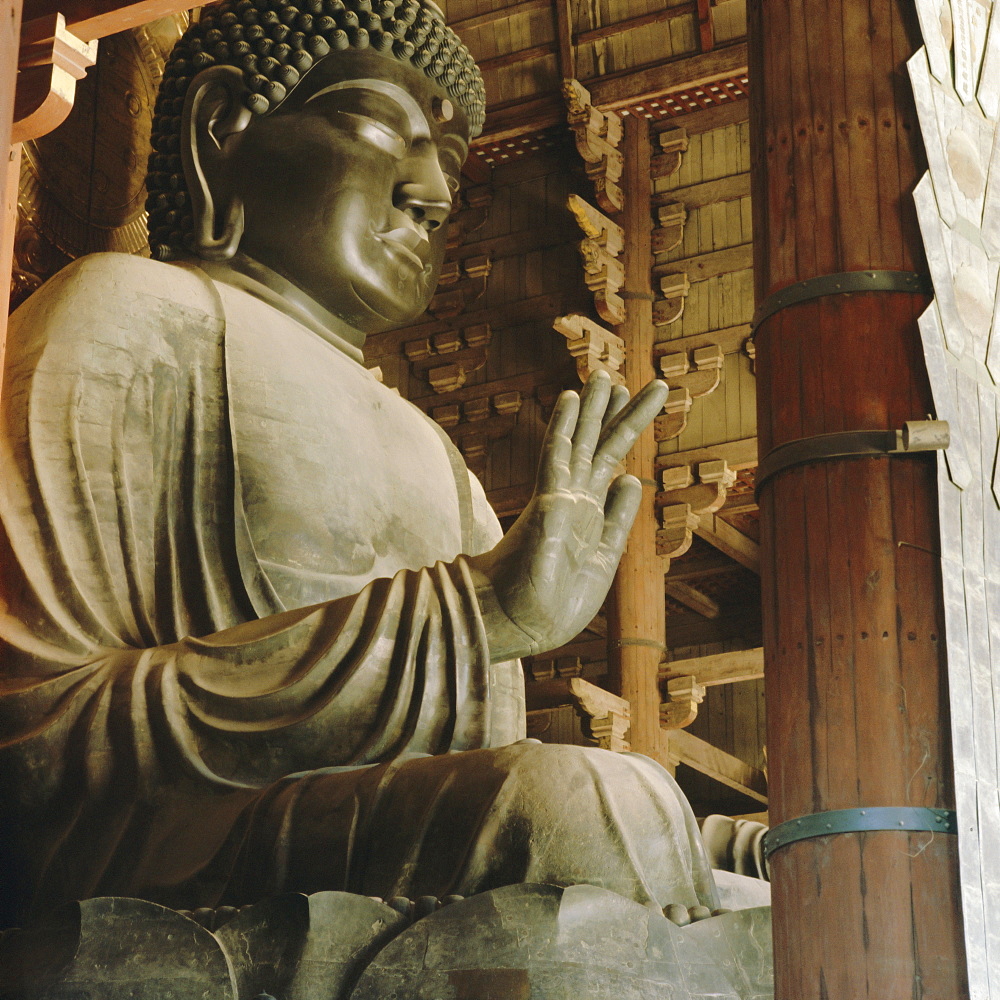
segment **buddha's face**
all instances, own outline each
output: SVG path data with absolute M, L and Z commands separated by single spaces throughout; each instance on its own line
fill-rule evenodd
M 412 320 L 425 309 L 435 289 L 444 254 L 448 216 L 468 149 L 468 125 L 462 109 L 418 69 L 374 51 L 347 51 L 321 59 L 280 107 L 225 141 L 237 144 L 227 159 L 224 181 L 228 196 L 242 199 L 246 223 L 239 250 L 283 275 L 328 310 L 363 333 L 375 333 Z

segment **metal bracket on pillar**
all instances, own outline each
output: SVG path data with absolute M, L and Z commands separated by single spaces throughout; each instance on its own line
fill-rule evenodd
M 778 850 L 805 839 L 848 833 L 858 833 L 882 831 L 923 832 L 957 834 L 957 817 L 955 811 L 920 807 L 867 807 L 822 812 L 797 818 L 778 825 L 767 833 L 763 842 L 764 857 L 766 861 Z
M 765 483 L 781 472 L 797 466 L 835 459 L 861 457 L 883 457 L 946 449 L 950 442 L 950 433 L 947 421 L 934 420 L 906 421 L 901 430 L 862 430 L 825 434 L 794 440 L 778 446 L 761 459 L 757 469 L 755 491 L 758 496 Z

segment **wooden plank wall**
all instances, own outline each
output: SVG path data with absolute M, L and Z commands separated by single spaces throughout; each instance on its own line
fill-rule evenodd
M 687 270 L 692 283 L 681 319 L 671 325 L 659 327 L 659 342 L 745 326 L 747 338 L 754 307 L 753 275 L 751 254 L 752 234 L 749 189 L 749 123 L 745 121 L 689 136 L 689 145 L 675 174 L 655 180 L 657 201 L 672 199 L 688 205 L 688 217 L 681 245 L 656 257 L 656 265 L 676 264 L 678 270 Z M 679 437 L 659 444 L 662 455 L 753 437 L 756 432 L 756 390 L 749 356 L 740 348 L 726 353 L 722 383 L 713 394 L 695 401 L 686 428 Z M 741 344 L 745 337 L 737 335 L 736 343 Z M 670 123 L 683 126 L 683 118 Z

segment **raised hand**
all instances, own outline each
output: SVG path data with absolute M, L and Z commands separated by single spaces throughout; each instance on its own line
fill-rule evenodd
M 544 439 L 534 496 L 509 532 L 493 550 L 470 560 L 494 661 L 553 649 L 579 634 L 598 611 L 610 587 L 641 498 L 641 485 L 634 476 L 614 476 L 618 466 L 641 432 L 661 410 L 668 392 L 664 382 L 652 381 L 631 400 L 626 389 L 613 385 L 606 372 L 592 374 L 581 394 L 569 391 L 560 394 Z

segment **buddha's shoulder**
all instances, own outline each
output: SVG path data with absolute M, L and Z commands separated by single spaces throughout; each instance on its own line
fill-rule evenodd
M 195 268 L 181 267 L 120 253 L 99 253 L 77 259 L 50 279 L 12 314 L 8 338 L 8 350 L 16 354 L 35 355 L 57 345 L 60 353 L 93 353 L 95 348 L 117 346 L 149 355 L 195 350 L 200 342 L 220 340 L 224 329 L 223 312 L 210 280 Z

